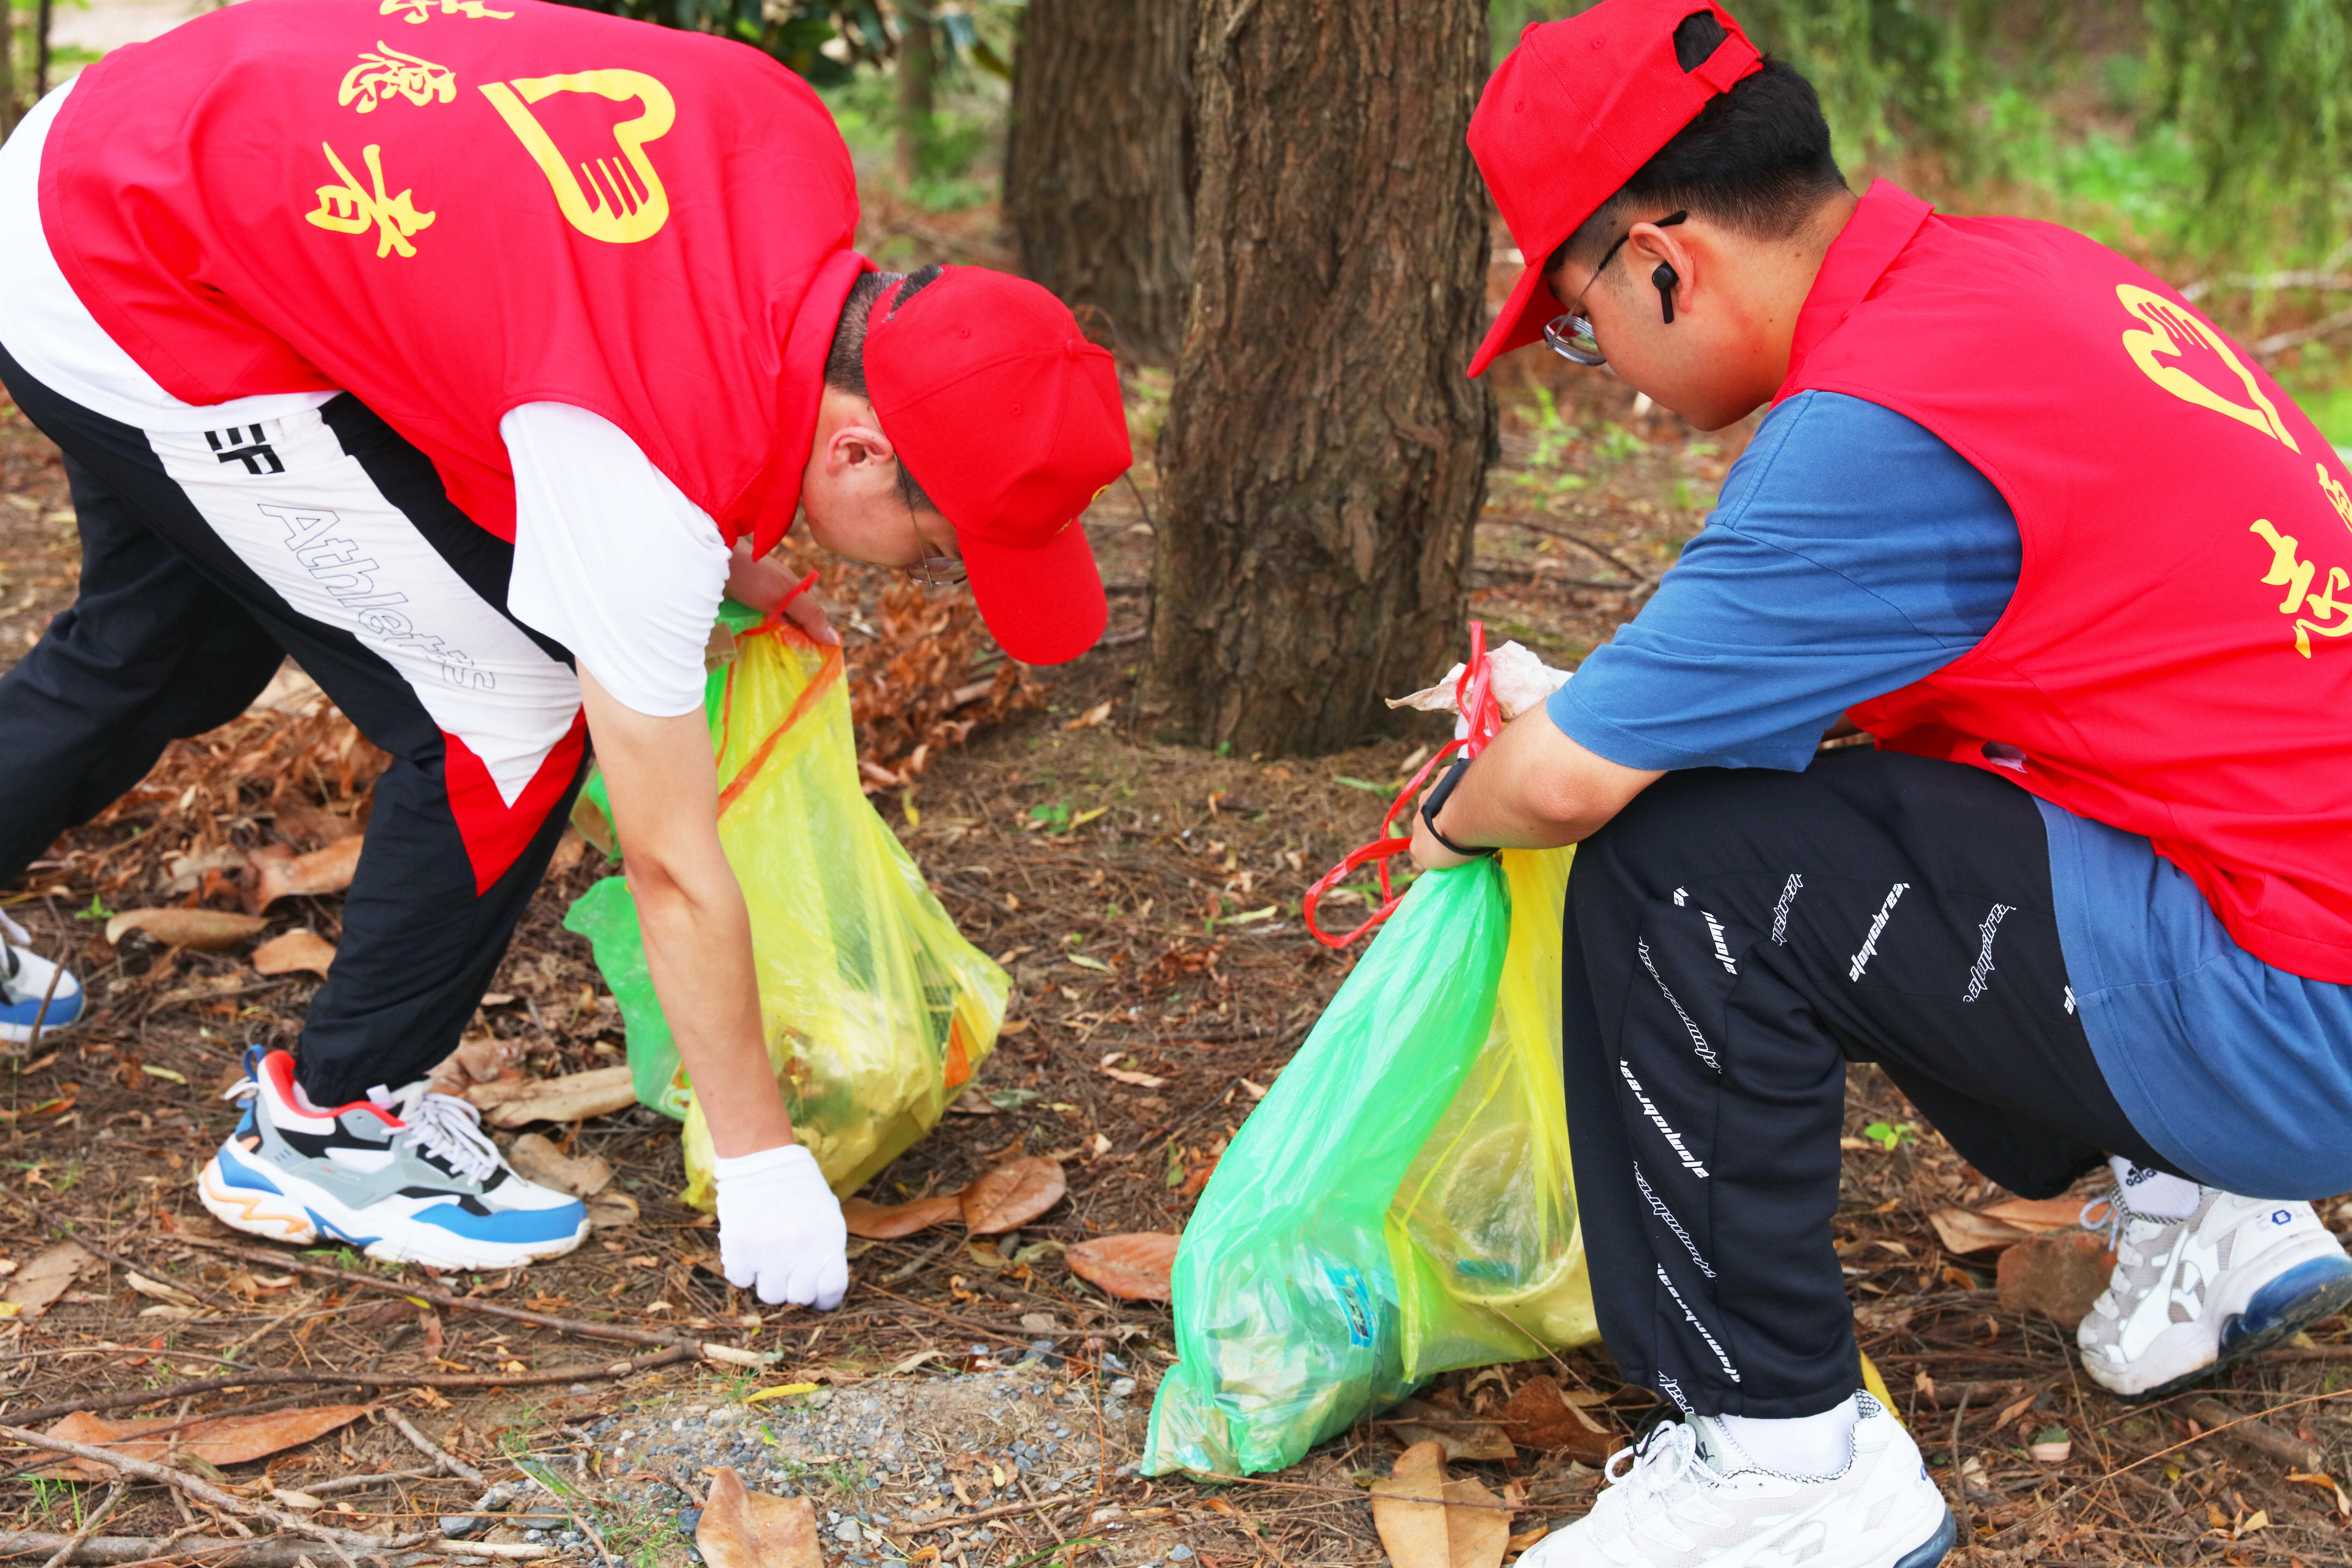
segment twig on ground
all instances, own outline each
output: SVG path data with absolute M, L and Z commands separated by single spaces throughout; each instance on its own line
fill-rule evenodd
M 122 1476 L 160 1483 L 223 1512 L 268 1521 L 280 1531 L 307 1536 L 336 1550 L 339 1556 L 346 1544 L 374 1552 L 410 1547 L 435 1539 L 431 1531 L 385 1539 L 334 1530 L 292 1514 L 243 1499 L 194 1475 L 156 1463 L 113 1453 L 102 1447 L 54 1437 L 11 1425 L 0 1425 L 0 1439 L 48 1450 L 113 1468 Z
M 436 1445 L 402 1414 L 396 1410 L 386 1410 L 384 1414 L 401 1435 L 449 1475 L 477 1485 L 483 1484 L 484 1478 L 481 1472 L 460 1460 Z
M 456 1309 L 552 1329 L 579 1337 L 643 1344 L 688 1348 L 699 1352 L 702 1345 L 688 1335 L 671 1331 L 645 1330 L 566 1319 L 463 1296 L 418 1283 L 364 1275 L 329 1266 L 311 1263 L 279 1253 L 196 1237 L 184 1236 L 174 1238 L 189 1245 L 341 1284 L 368 1289 Z
M 1971 1514 L 1967 1495 L 1967 1478 L 1963 1468 L 1960 1448 L 1961 1428 L 1969 1402 L 1969 1394 L 1974 1392 L 1973 1387 L 1963 1390 L 1955 1414 L 1949 1456 L 1955 1499 L 1958 1509 L 1958 1542 L 1963 1552 L 1972 1556 L 1975 1544 Z
M 393 1372 L 380 1374 L 338 1371 L 314 1373 L 285 1369 L 264 1369 L 152 1389 L 91 1394 L 6 1413 L 9 1420 L 21 1423 L 49 1419 L 78 1412 L 93 1412 L 142 1405 L 179 1397 L 259 1384 L 341 1384 L 381 1388 L 490 1389 L 585 1382 L 625 1377 L 698 1357 L 694 1347 L 674 1346 L 652 1354 L 606 1364 L 570 1366 L 521 1373 L 437 1373 Z
M 903 1533 L 918 1533 L 938 1530 L 958 1528 L 1005 1517 L 1035 1511 L 1065 1504 L 1076 1505 L 1087 1500 L 1074 1497 L 1062 1497 L 1029 1500 L 940 1519 L 932 1521 L 909 1524 L 900 1527 Z
M 427 1286 L 366 1276 L 322 1265 L 311 1264 L 277 1254 L 202 1237 L 184 1237 L 177 1238 L 186 1244 L 352 1286 L 370 1289 L 456 1310 L 507 1319 L 583 1338 L 668 1347 L 724 1364 L 759 1368 L 772 1363 L 772 1356 L 672 1331 L 643 1330 L 570 1319 L 492 1303 Z
M 2239 1420 L 2231 1410 L 2208 1395 L 2186 1401 L 2179 1409 L 2211 1433 L 2227 1428 L 2226 1437 L 2288 1465 L 2293 1469 L 2308 1472 L 2323 1470 L 2326 1467 L 2325 1454 L 2315 1446 L 2279 1431 L 2252 1417 Z
M 2104 1483 L 2215 1436 L 2256 1420 L 2305 1405 L 2331 1401 L 2352 1394 L 2352 1387 L 2329 1391 L 2289 1401 L 2210 1427 L 2197 1436 L 2164 1447 L 2093 1479 L 2070 1486 L 2038 1510 L 2000 1529 L 1991 1540 L 1997 1541 L 2035 1522 L 2080 1493 L 2086 1485 Z
M 322 1498 L 406 1480 L 428 1480 L 437 1479 L 438 1471 L 404 1470 L 343 1477 L 319 1483 L 304 1485 L 299 1489 L 310 1495 Z
M 56 1230 L 103 1261 L 126 1272 L 149 1277 L 148 1270 L 92 1241 L 79 1232 L 73 1225 L 22 1194 L 6 1194 L 31 1213 L 42 1223 Z M 176 1280 L 169 1280 L 171 1285 L 208 1306 L 226 1310 L 234 1306 L 197 1286 Z
M 158 1425 L 147 1426 L 116 1438 L 104 1439 L 101 1444 L 141 1442 L 223 1417 L 259 1415 L 294 1406 L 324 1394 L 358 1391 L 354 1384 L 340 1388 L 313 1388 L 296 1394 L 178 1418 Z M 39 1460 L 0 1472 L 0 1480 L 11 1479 L 33 1470 L 49 1467 L 55 1461 Z M 142 1400 L 170 1397 L 168 1394 L 142 1395 Z M 29 1414 L 36 1419 L 42 1419 L 37 1408 Z
M 1491 520 L 1510 527 L 1554 538 L 1577 545 L 1605 561 L 1632 580 L 1625 584 L 1601 584 L 1612 587 L 1632 587 L 1648 584 L 1654 581 L 1653 574 L 1642 572 L 1608 549 L 1577 533 L 1513 517 L 1504 517 Z
M 115 1509 L 126 1490 L 127 1480 L 118 1474 L 101 1502 L 44 1564 L 42 1568 L 59 1568 L 73 1552 Z
M 202 1559 L 208 1568 L 295 1568 L 319 1551 L 315 1542 L 270 1537 L 245 1540 L 197 1537 L 183 1531 L 161 1537 L 93 1537 L 77 1544 L 66 1564 L 152 1564 L 190 1557 Z M 426 1551 L 371 1552 L 366 1561 L 390 1568 L 417 1568 L 447 1563 L 454 1556 L 527 1561 L 555 1556 L 558 1549 L 542 1543 L 430 1542 Z M 0 1556 L 26 1556 L 55 1551 L 70 1539 L 55 1533 L 0 1531 Z

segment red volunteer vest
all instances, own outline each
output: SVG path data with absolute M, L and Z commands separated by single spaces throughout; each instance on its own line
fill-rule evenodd
M 864 264 L 851 250 L 857 211 L 853 167 L 830 116 L 799 78 L 747 46 L 529 0 L 250 0 L 106 56 L 73 89 L 46 146 L 39 190 L 44 230 L 68 280 L 107 332 L 174 396 L 203 405 L 264 392 L 348 389 L 433 458 L 455 503 L 487 530 L 512 538 L 515 492 L 498 420 L 518 404 L 542 400 L 585 407 L 618 426 L 730 539 L 748 534 L 763 552 L 789 528 L 814 427 L 824 358 L 844 298 Z
M 1830 251 L 1796 327 L 1790 373 L 1775 401 L 1811 388 L 1864 397 L 1922 423 L 1986 475 L 2014 510 L 2023 545 L 2021 578 L 2005 615 L 1976 648 L 1933 676 L 1853 709 L 1854 721 L 1887 748 L 1990 768 L 2073 813 L 2142 836 L 2195 881 L 2238 944 L 2269 964 L 2313 980 L 2352 984 L 2352 504 L 2343 463 L 2310 421 L 2254 363 L 2164 284 L 2112 251 L 2061 227 L 2020 219 L 1946 217 L 1895 185 L 1877 183 Z

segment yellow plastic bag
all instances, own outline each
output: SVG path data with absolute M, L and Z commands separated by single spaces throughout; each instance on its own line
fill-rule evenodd
M 1509 932 L 1488 1040 L 1397 1189 L 1384 1226 L 1397 1284 L 1403 1377 L 1414 1384 L 1444 1370 L 1532 1358 L 1598 1337 L 1575 1200 L 1559 1054 L 1562 910 L 1572 848 L 1532 852 L 1507 851 L 1499 858 L 1510 900 Z
M 852 1193 L 930 1128 L 993 1048 L 1009 991 L 1006 973 L 961 937 L 906 851 L 860 792 L 840 648 L 818 644 L 786 621 L 738 637 L 733 661 L 712 676 L 709 705 L 719 786 L 719 837 L 748 903 L 765 1044 L 799 1139 L 810 1148 L 836 1194 Z M 685 1118 L 686 1203 L 707 1209 L 714 1205 L 710 1133 L 646 979 L 634 910 L 619 878 L 601 882 L 576 903 L 565 924 L 594 941 L 598 963 L 622 1007 L 641 1100 Z

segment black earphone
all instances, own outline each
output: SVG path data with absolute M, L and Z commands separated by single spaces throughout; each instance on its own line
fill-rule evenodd
M 1671 325 L 1675 318 L 1673 292 L 1679 281 L 1678 275 L 1671 264 L 1661 262 L 1654 270 L 1651 280 L 1660 294 L 1664 323 Z

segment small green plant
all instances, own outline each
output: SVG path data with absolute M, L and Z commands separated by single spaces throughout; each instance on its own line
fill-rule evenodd
M 1068 826 L 1072 815 L 1071 808 L 1067 803 L 1059 801 L 1047 805 L 1033 805 L 1029 814 L 1032 821 L 1040 824 L 1048 831 L 1061 830 Z
M 110 920 L 118 912 L 106 906 L 99 895 L 93 894 L 88 906 L 76 913 L 74 918 L 79 921 L 101 921 Z
M 1910 1121 L 1890 1124 L 1882 1121 L 1873 1122 L 1863 1129 L 1863 1136 L 1876 1143 L 1885 1152 L 1891 1152 L 1904 1145 L 1916 1142 L 1916 1123 Z

